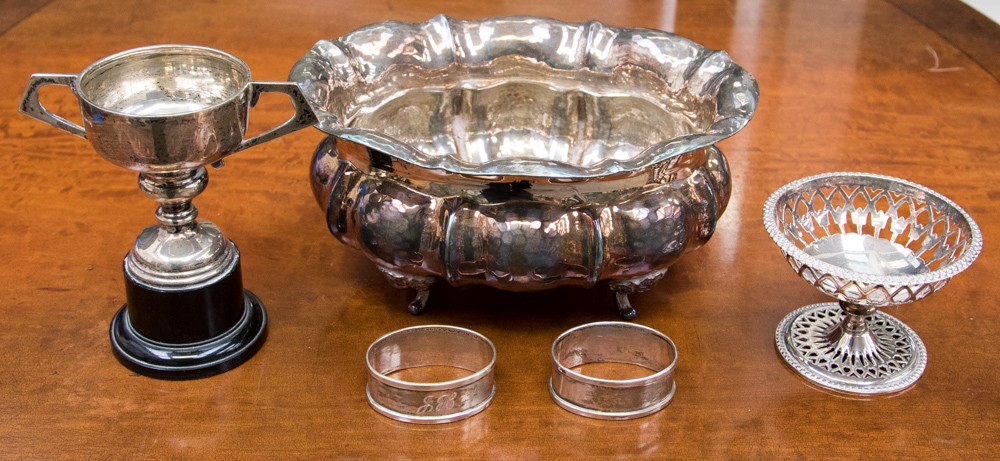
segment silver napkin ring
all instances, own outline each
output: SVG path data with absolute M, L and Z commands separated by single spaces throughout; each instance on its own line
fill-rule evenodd
M 388 334 L 378 339 L 368 348 L 366 359 L 369 376 L 366 390 L 369 403 L 378 413 L 399 421 L 422 424 L 437 424 L 457 421 L 479 413 L 489 405 L 495 393 L 494 368 L 496 360 L 496 350 L 492 342 L 484 336 L 471 330 L 451 326 L 431 325 L 406 328 Z M 467 376 L 449 381 L 433 382 L 413 382 L 389 377 L 394 373 L 408 369 L 428 366 L 454 367 L 472 372 Z
M 676 390 L 674 371 L 677 359 L 676 347 L 669 337 L 651 328 L 633 323 L 617 322 L 598 322 L 582 325 L 568 330 L 556 339 L 552 347 L 552 358 L 553 364 L 550 381 L 551 395 L 557 404 L 570 412 L 590 418 L 619 420 L 636 418 L 655 413 L 670 403 Z M 637 365 L 653 371 L 651 375 L 634 379 L 615 380 L 592 377 L 574 370 L 582 364 L 614 362 Z

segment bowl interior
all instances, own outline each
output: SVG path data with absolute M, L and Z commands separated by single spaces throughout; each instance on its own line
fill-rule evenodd
M 422 24 L 388 22 L 365 27 L 333 41 L 320 41 L 293 69 L 289 78 L 299 84 L 316 111 L 322 131 L 372 147 L 422 167 L 474 175 L 519 175 L 541 177 L 591 177 L 640 168 L 716 142 L 733 134 L 745 125 L 756 109 L 757 87 L 754 79 L 723 52 L 712 51 L 678 36 L 661 31 L 609 27 L 596 22 L 577 24 L 532 17 L 500 17 L 468 22 L 440 16 Z
M 196 112 L 223 102 L 234 97 L 250 83 L 249 70 L 243 62 L 223 52 L 199 47 L 177 46 L 163 46 L 140 49 L 113 56 L 97 62 L 81 74 L 78 89 L 80 96 L 96 106 L 108 111 L 134 116 L 155 116 L 174 115 Z
M 939 272 L 946 279 L 969 263 L 981 245 L 978 230 L 966 213 L 949 200 L 923 187 L 893 178 L 858 175 L 840 176 L 827 176 L 791 185 L 774 202 L 774 216 L 779 244 L 786 242 L 798 250 L 796 256 L 805 264 L 814 266 L 816 261 L 837 267 L 853 280 L 876 277 L 902 277 Z
M 637 82 L 631 87 L 614 88 L 609 76 L 590 74 L 569 75 L 551 70 L 522 58 L 510 57 L 491 64 L 504 79 L 491 74 L 481 75 L 462 68 L 439 79 L 409 74 L 404 88 L 349 114 L 348 127 L 380 132 L 435 157 L 450 157 L 473 166 L 500 160 L 555 162 L 590 167 L 608 159 L 628 161 L 660 141 L 680 137 L 709 129 L 714 105 L 691 98 L 656 98 L 661 94 L 643 90 L 655 82 Z M 631 80 L 652 80 L 649 75 L 635 74 Z M 411 83 L 425 78 L 429 85 Z

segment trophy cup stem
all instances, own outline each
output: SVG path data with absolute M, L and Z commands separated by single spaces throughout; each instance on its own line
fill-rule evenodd
M 198 212 L 191 200 L 198 195 L 207 187 L 208 181 L 207 171 L 203 166 L 195 169 L 157 173 L 140 173 L 139 178 L 139 187 L 150 198 L 160 204 L 155 214 L 158 220 L 163 227 L 175 232 L 195 224 Z
M 204 166 L 194 169 L 166 172 L 147 172 L 139 175 L 140 190 L 160 205 L 155 212 L 159 225 L 144 229 L 124 262 L 127 302 L 111 323 L 111 340 L 116 356 L 129 368 L 142 374 L 165 379 L 184 379 L 210 376 L 233 368 L 252 356 L 262 344 L 266 335 L 266 314 L 260 299 L 243 289 L 239 251 L 212 222 L 197 222 L 198 211 L 191 201 L 207 187 L 208 177 Z

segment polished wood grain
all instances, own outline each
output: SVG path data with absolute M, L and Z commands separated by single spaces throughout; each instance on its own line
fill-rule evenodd
M 157 2 L 56 0 L 0 35 L 0 198 L 0 457 L 7 459 L 305 459 L 328 458 L 367 459 L 587 459 L 649 456 L 656 459 L 919 458 L 985 459 L 997 456 L 1000 443 L 999 288 L 1000 174 L 997 170 L 1000 84 L 956 46 L 889 3 L 875 0 L 834 2 L 736 1 L 403 1 Z M 360 253 L 337 243 L 325 230 L 324 215 L 312 199 L 307 174 L 311 153 L 323 135 L 312 128 L 244 152 L 211 173 L 211 187 L 196 201 L 204 218 L 215 222 L 242 248 L 245 285 L 265 301 L 271 321 L 269 341 L 253 359 L 235 370 L 213 378 L 183 382 L 160 381 L 131 374 L 112 358 L 106 333 L 111 316 L 123 303 L 121 259 L 140 230 L 153 222 L 153 204 L 136 189 L 135 176 L 104 161 L 83 141 L 20 115 L 15 109 L 28 77 L 33 72 L 78 72 L 95 59 L 127 48 L 179 41 L 218 47 L 243 58 L 260 80 L 284 79 L 293 63 L 318 39 L 338 36 L 366 24 L 388 19 L 421 21 L 441 12 L 468 18 L 517 13 L 673 30 L 713 48 L 721 48 L 758 77 L 762 96 L 758 115 L 743 132 L 722 144 L 733 170 L 734 196 L 711 242 L 683 258 L 653 291 L 633 297 L 641 322 L 671 335 L 679 349 L 676 400 L 657 415 L 626 422 L 592 421 L 560 410 L 547 395 L 548 351 L 558 333 L 585 322 L 614 319 L 613 296 L 605 288 L 520 294 L 477 288 L 434 287 L 426 315 L 414 318 L 403 308 L 413 293 L 392 289 Z M 769 192 L 798 177 L 834 170 L 861 170 L 900 176 L 936 189 L 963 206 L 982 226 L 986 244 L 980 260 L 939 293 L 912 305 L 889 310 L 919 332 L 929 351 L 930 363 L 918 385 L 898 396 L 863 401 L 836 396 L 810 387 L 785 366 L 774 350 L 774 327 L 791 309 L 828 299 L 795 276 L 761 226 L 761 207 Z M 435 322 L 475 329 L 493 340 L 498 350 L 496 399 L 484 413 L 463 422 L 436 427 L 405 425 L 375 414 L 365 402 L 363 354 L 370 341 L 396 328 Z M 290 113 L 286 99 L 270 94 L 252 114 L 255 130 L 279 123 Z M 64 115 L 78 110 L 68 89 L 54 88 L 42 93 L 45 104 Z
M 0 0 L 0 35 L 50 2 L 52 0 Z
M 979 66 L 987 71 L 1000 82 L 1000 24 L 977 12 L 960 0 L 942 0 L 936 1 L 914 0 L 887 0 L 905 13 L 935 31 L 967 55 Z

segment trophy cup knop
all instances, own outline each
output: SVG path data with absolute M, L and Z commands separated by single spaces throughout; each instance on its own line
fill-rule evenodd
M 79 74 L 36 74 L 31 77 L 19 108 L 23 113 L 90 141 L 98 153 L 114 164 L 139 172 L 139 188 L 159 205 L 156 214 L 159 224 L 143 230 L 123 262 L 127 304 L 114 316 L 109 330 L 114 355 L 129 369 L 156 378 L 185 379 L 209 376 L 232 369 L 248 359 L 260 348 L 267 334 L 267 314 L 261 301 L 242 286 L 239 250 L 211 221 L 195 221 L 198 213 L 191 200 L 206 188 L 208 180 L 205 164 L 221 165 L 223 157 L 316 123 L 315 117 L 294 82 L 252 82 L 248 65 L 226 52 L 197 46 L 165 45 L 128 50 L 96 61 Z M 281 92 L 290 96 L 296 113 L 280 126 L 244 141 L 249 112 L 261 92 Z M 80 101 L 83 128 L 48 111 L 38 101 L 39 88 L 52 84 L 69 86 Z

